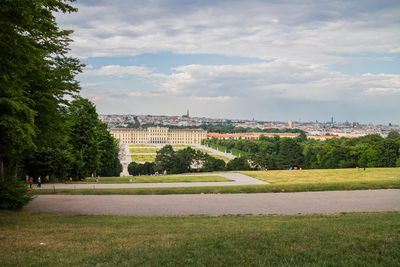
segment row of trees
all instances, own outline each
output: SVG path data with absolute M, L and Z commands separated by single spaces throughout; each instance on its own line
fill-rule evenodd
M 386 139 L 378 135 L 369 135 L 357 138 L 350 138 L 332 139 L 325 141 L 307 140 L 302 134 L 297 138 L 262 137 L 258 140 L 221 140 L 213 139 L 205 140 L 204 144 L 233 153 L 248 160 L 252 167 L 262 169 L 266 168 L 271 169 L 286 169 L 296 165 L 306 169 L 330 168 L 371 167 L 391 167 L 400 166 L 400 134 L 396 132 L 391 132 Z
M 62 179 L 69 177 L 76 179 L 94 175 L 107 176 L 117 176 L 122 170 L 122 166 L 118 160 L 119 148 L 118 143 L 107 130 L 107 125 L 100 121 L 94 105 L 87 99 L 77 97 L 70 104 L 62 109 L 57 114 L 62 120 L 58 121 L 53 133 L 47 136 L 39 136 L 38 140 L 35 144 L 35 148 L 26 152 L 24 159 L 21 163 L 19 173 L 20 175 L 27 174 L 34 176 L 48 177 L 52 180 L 57 179 Z M 53 119 L 51 123 L 56 123 Z
M 0 192 L 10 192 L 17 187 L 16 177 L 28 174 L 63 178 L 70 175 L 79 178 L 93 173 L 108 174 L 115 174 L 119 166 L 116 143 L 107 132 L 105 126 L 98 121 L 95 107 L 88 101 L 79 97 L 80 86 L 74 77 L 83 70 L 79 60 L 68 55 L 71 31 L 63 30 L 58 27 L 54 14 L 56 12 L 69 13 L 77 10 L 68 3 L 74 1 L 64 0 L 39 1 L 25 0 L 17 1 L 0 1 L 0 165 Z
M 147 162 L 143 164 L 133 162 L 129 164 L 128 169 L 129 174 L 134 175 L 147 175 L 154 174 L 155 172 L 172 174 L 194 172 L 205 172 L 225 170 L 225 163 L 222 159 L 217 159 L 207 154 L 189 147 L 181 150 L 175 151 L 171 145 L 166 145 L 157 152 L 156 158 L 154 163 Z

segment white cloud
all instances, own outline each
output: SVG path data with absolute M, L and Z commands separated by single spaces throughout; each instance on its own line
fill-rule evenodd
M 336 101 L 345 98 L 357 97 L 366 92 L 372 87 L 388 88 L 387 92 L 391 92 L 393 88 L 400 88 L 400 75 L 369 74 L 365 75 L 348 75 L 337 72 L 333 72 L 318 66 L 277 60 L 270 63 L 214 66 L 204 65 L 189 65 L 176 68 L 174 73 L 161 83 L 161 87 L 167 94 L 186 95 L 209 98 L 216 97 L 267 98 L 321 101 Z
M 200 65 L 196 64 L 180 66 L 174 69 L 170 75 L 161 74 L 140 66 L 122 66 L 112 65 L 104 66 L 98 69 L 91 69 L 84 72 L 83 76 L 105 77 L 110 76 L 121 78 L 132 76 L 138 77 L 150 84 L 151 88 L 129 89 L 128 84 L 124 85 L 125 89 L 116 89 L 108 90 L 110 95 L 117 95 L 121 97 L 125 95 L 138 97 L 150 97 L 167 95 L 186 96 L 193 97 L 197 100 L 227 102 L 234 98 L 259 99 L 279 99 L 322 102 L 329 101 L 341 101 L 345 99 L 355 99 L 374 94 L 390 94 L 397 93 L 400 89 L 400 75 L 392 74 L 374 74 L 370 73 L 359 75 L 352 75 L 331 71 L 322 66 L 281 60 L 276 60 L 264 63 L 229 65 Z
M 84 70 L 84 72 L 80 75 L 83 76 L 111 76 L 122 77 L 129 76 L 148 77 L 152 75 L 153 71 L 148 68 L 139 66 L 129 66 L 111 65 L 107 65 L 105 66 L 100 67 L 102 68 L 94 69 L 92 68 Z
M 196 100 L 198 100 L 212 102 L 228 102 L 232 100 L 234 98 L 230 96 L 221 96 L 209 97 L 201 96 L 197 96 L 193 98 Z
M 371 95 L 393 95 L 400 94 L 400 89 L 399 87 L 397 88 L 370 88 L 364 92 L 366 93 L 364 94 Z
M 162 0 L 159 1 L 108 1 L 96 2 L 97 5 L 85 5 L 85 1 L 78 3 L 79 13 L 71 15 L 59 16 L 60 23 L 68 28 L 74 29 L 72 52 L 82 57 L 99 56 L 134 55 L 150 52 L 169 51 L 179 53 L 212 53 L 236 56 L 247 56 L 268 59 L 298 60 L 303 62 L 323 64 L 341 61 L 347 59 L 347 55 L 353 53 L 378 52 L 398 52 L 400 40 L 400 5 L 396 1 L 379 4 L 375 1 L 364 1 L 362 5 L 357 2 L 336 0 L 319 2 L 301 1 L 279 1 L 275 2 L 255 1 L 203 1 L 193 4 Z
M 265 59 L 267 63 L 228 65 L 196 64 L 177 67 L 169 75 L 158 73 L 154 70 L 143 66 L 124 66 L 112 64 L 98 68 L 88 67 L 81 76 L 84 92 L 103 104 L 99 107 L 105 108 L 108 104 L 111 113 L 114 109 L 130 111 L 138 106 L 143 113 L 166 113 L 170 110 L 185 109 L 191 104 L 207 112 L 230 115 L 233 111 L 253 118 L 252 113 L 263 112 L 295 114 L 308 111 L 312 120 L 315 115 L 314 106 L 320 110 L 332 108 L 323 115 L 342 112 L 343 116 L 361 113 L 374 118 L 375 113 L 384 118 L 400 112 L 398 101 L 400 82 L 398 74 L 346 74 L 328 69 L 331 64 L 370 60 L 389 61 L 394 65 L 399 54 L 400 32 L 400 2 L 396 0 L 379 1 L 366 0 L 361 4 L 357 1 L 305 1 L 299 0 L 271 1 L 251 0 L 247 1 L 229 0 L 180 1 L 172 0 L 137 1 L 95 1 L 81 0 L 77 2 L 79 13 L 57 16 L 62 27 L 75 30 L 71 53 L 80 57 L 107 56 L 133 56 L 151 52 L 196 53 L 251 57 Z M 163 62 L 150 62 L 148 66 L 164 67 Z

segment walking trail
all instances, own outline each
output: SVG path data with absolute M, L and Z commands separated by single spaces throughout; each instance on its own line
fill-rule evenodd
M 388 189 L 384 190 L 342 191 L 315 192 L 281 193 L 235 194 L 204 194 L 182 195 L 37 195 L 24 209 L 31 212 L 91 215 L 121 215 L 154 216 L 218 215 L 263 214 L 278 214 L 285 215 L 308 214 L 328 214 L 346 212 L 367 212 L 390 211 L 400 211 L 400 189 Z

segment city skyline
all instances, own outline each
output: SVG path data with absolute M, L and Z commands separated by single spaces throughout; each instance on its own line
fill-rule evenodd
M 92 100 L 101 114 L 180 114 L 189 106 L 192 113 L 205 117 L 268 120 L 282 120 L 323 121 L 333 116 L 339 121 L 356 121 L 400 124 L 400 45 L 400 3 L 396 1 L 363 1 L 363 6 L 354 1 L 334 1 L 314 3 L 307 1 L 186 1 L 154 1 L 144 3 L 140 1 L 82 1 L 76 2 L 79 12 L 69 15 L 58 15 L 58 20 L 63 28 L 74 30 L 71 54 L 80 58 L 86 66 L 83 73 L 77 77 L 82 86 L 82 95 Z
M 250 121 L 255 120 L 253 121 L 272 122 L 283 122 L 288 123 L 286 122 L 292 121 L 293 123 L 297 122 L 301 122 L 303 123 L 308 122 L 315 123 L 313 122 L 324 123 L 331 123 L 333 117 L 335 123 L 352 123 L 354 122 L 364 124 L 376 124 L 385 125 L 389 124 L 396 125 L 400 125 L 394 122 L 390 122 L 386 123 L 379 121 L 358 121 L 346 119 L 344 120 L 338 120 L 333 116 L 321 120 L 313 119 L 308 120 L 300 118 L 294 119 L 296 118 L 290 118 L 286 120 L 280 120 L 272 118 L 270 119 L 259 119 L 255 117 L 238 118 L 232 117 L 213 117 L 198 115 L 193 115 L 193 117 L 191 113 L 190 118 L 205 118 L 217 120 L 235 120 Z M 100 116 L 107 116 L 111 115 L 122 116 L 130 116 L 128 115 L 137 116 L 149 116 L 156 117 L 160 116 L 171 117 L 183 117 L 187 114 L 161 114 L 163 113 L 157 114 L 151 114 L 119 113 L 120 114 L 114 113 L 99 113 Z

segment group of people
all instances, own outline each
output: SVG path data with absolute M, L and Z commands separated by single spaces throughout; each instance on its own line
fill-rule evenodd
M 28 177 L 27 175 L 27 181 L 29 184 L 30 188 L 32 188 L 34 181 L 33 177 L 31 176 Z M 40 187 L 41 187 L 42 182 L 41 177 L 40 175 L 37 179 L 37 186 Z

